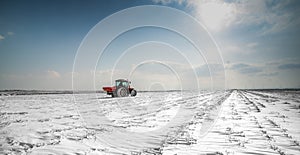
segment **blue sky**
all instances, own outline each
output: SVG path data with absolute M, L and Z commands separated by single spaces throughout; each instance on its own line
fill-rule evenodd
M 131 7 L 145 5 L 159 5 L 172 7 L 184 11 L 203 23 L 219 45 L 225 65 L 226 77 L 226 88 L 299 88 L 300 64 L 299 42 L 300 38 L 300 2 L 296 0 L 281 1 L 277 0 L 255 0 L 251 1 L 225 0 L 215 0 L 211 1 L 201 0 L 158 0 L 148 1 L 120 0 L 86 1 L 67 0 L 61 1 L 56 0 L 48 1 L 28 1 L 2 0 L 0 4 L 0 74 L 0 89 L 72 89 L 72 69 L 76 52 L 85 36 L 95 25 L 106 17 L 121 10 Z M 132 31 L 132 34 L 124 34 L 122 38 L 135 38 L 130 40 L 120 38 L 115 44 L 125 46 L 119 48 L 111 47 L 111 51 L 107 50 L 104 56 L 107 61 L 113 61 L 125 50 L 126 45 L 137 43 L 141 40 L 152 40 L 156 37 L 158 41 L 170 40 L 176 44 L 184 41 L 168 32 L 149 28 Z M 135 87 L 142 89 L 150 88 L 152 83 L 168 89 L 175 89 L 179 86 L 170 84 L 174 75 L 167 75 L 160 73 L 164 70 L 157 69 L 157 75 L 153 75 L 156 69 L 140 68 L 140 72 L 135 72 Z M 131 62 L 138 63 L 138 59 L 146 55 L 150 57 L 154 55 L 149 51 L 140 55 L 133 50 L 134 56 L 125 56 L 127 61 L 117 65 L 117 71 L 122 72 L 125 66 L 130 66 L 129 70 L 133 68 Z M 109 84 L 104 75 L 109 75 L 109 67 L 105 67 L 105 61 L 99 61 L 97 68 L 99 81 L 106 81 L 95 86 L 100 87 L 105 84 Z M 178 55 L 168 59 L 168 63 L 184 70 L 187 63 Z M 144 49 L 154 48 L 152 50 L 166 50 L 166 55 L 174 49 L 166 48 L 153 43 L 139 48 Z M 196 66 L 198 76 L 207 75 L 199 72 L 206 70 L 201 60 L 196 65 L 196 61 L 192 60 Z M 145 80 L 147 70 L 152 70 L 152 78 Z M 188 51 L 189 47 L 183 45 L 177 48 L 184 48 Z M 189 57 L 193 57 L 191 52 L 184 52 Z M 89 87 L 85 87 L 83 82 L 81 89 L 90 89 Z M 166 37 L 171 35 L 173 39 Z

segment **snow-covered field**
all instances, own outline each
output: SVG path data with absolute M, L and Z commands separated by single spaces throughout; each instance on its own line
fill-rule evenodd
M 300 91 L 286 91 L 282 90 L 260 91 L 231 90 L 226 92 L 218 91 L 211 92 L 205 91 L 199 93 L 189 92 L 149 92 L 139 93 L 137 97 L 119 98 L 111 98 L 104 94 L 64 94 L 30 95 L 0 96 L 0 154 L 108 154 L 130 154 L 135 155 L 150 154 L 154 155 L 217 154 L 300 154 Z

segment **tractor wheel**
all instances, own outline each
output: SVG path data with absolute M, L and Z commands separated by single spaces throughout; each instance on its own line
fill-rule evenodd
M 129 95 L 127 89 L 123 87 L 120 87 L 117 91 L 117 96 L 120 97 L 125 97 Z
M 137 95 L 137 91 L 136 90 L 132 90 L 130 94 L 132 95 L 130 96 L 136 96 Z

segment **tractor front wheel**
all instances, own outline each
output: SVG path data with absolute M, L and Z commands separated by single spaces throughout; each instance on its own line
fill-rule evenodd
M 130 94 L 132 95 L 130 96 L 136 96 L 137 95 L 137 91 L 136 90 L 132 90 Z

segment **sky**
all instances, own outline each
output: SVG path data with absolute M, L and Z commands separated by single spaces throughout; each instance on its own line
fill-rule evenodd
M 31 89 L 54 90 L 70 90 L 75 88 L 83 90 L 98 89 L 105 85 L 111 85 L 113 80 L 117 78 L 129 78 L 138 90 L 196 89 L 201 88 L 251 89 L 270 88 L 300 88 L 300 43 L 300 2 L 296 0 L 161 0 L 104 0 L 100 1 L 64 0 L 45 0 L 41 1 L 35 0 L 22 1 L 18 0 L 1 0 L 0 5 L 0 89 Z M 151 20 L 175 28 L 177 31 L 155 26 L 145 26 L 129 30 L 115 38 L 103 52 L 101 56 L 97 55 L 92 69 L 79 66 L 82 52 L 91 32 L 96 32 L 97 27 L 104 32 L 95 35 L 94 45 L 98 46 L 113 34 L 113 30 L 131 23 L 140 22 L 149 23 Z M 210 59 L 209 57 L 216 47 L 204 47 L 209 41 L 203 41 L 201 49 L 207 54 L 200 55 L 192 45 L 190 40 L 201 38 L 202 35 L 186 38 L 178 33 L 179 30 L 188 31 L 186 34 L 192 34 L 202 30 L 203 36 L 209 34 L 208 40 L 213 40 L 219 49 L 219 54 L 212 55 L 217 59 Z M 125 9 L 146 5 L 170 7 L 179 11 L 178 15 L 173 15 L 166 19 L 161 12 L 148 12 L 144 13 L 146 9 L 137 11 L 134 15 L 138 17 L 133 20 L 128 20 Z M 117 11 L 121 15 L 110 25 L 106 27 L 100 25 L 118 15 Z M 191 16 L 201 24 L 194 28 L 190 21 Z M 89 58 L 85 63 L 89 64 Z M 94 52 L 100 54 L 99 50 Z M 87 49 L 92 50 L 93 46 Z

